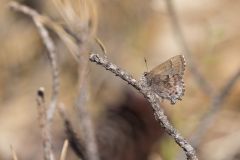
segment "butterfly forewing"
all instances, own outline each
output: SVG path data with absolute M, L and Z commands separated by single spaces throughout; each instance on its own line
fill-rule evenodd
M 181 55 L 177 55 L 162 63 L 150 71 L 149 74 L 154 75 L 168 75 L 169 73 L 171 74 L 182 73 L 185 69 L 185 60 L 183 56 Z
M 170 100 L 172 104 L 176 103 L 176 100 L 181 98 L 183 95 L 185 90 L 184 88 L 183 75 L 185 68 L 185 60 L 183 56 L 182 55 L 178 55 L 171 58 L 163 63 L 159 65 L 149 72 L 150 73 L 145 74 L 147 81 L 147 82 L 153 91 L 159 96 L 165 99 L 169 99 Z

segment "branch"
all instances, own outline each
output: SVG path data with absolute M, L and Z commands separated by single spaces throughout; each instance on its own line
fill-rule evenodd
M 33 20 L 35 24 L 42 39 L 44 44 L 46 47 L 48 52 L 48 56 L 50 61 L 52 74 L 52 91 L 51 100 L 47 113 L 47 119 L 50 123 L 52 121 L 53 115 L 55 111 L 57 103 L 57 101 L 59 93 L 59 82 L 60 84 L 59 75 L 59 71 L 57 62 L 56 57 L 56 48 L 54 43 L 47 30 L 42 23 L 41 19 L 41 15 L 39 14 L 34 10 L 26 6 L 18 4 L 17 2 L 11 2 L 10 1 L 9 6 L 16 11 L 18 11 L 23 13 L 31 17 Z
M 51 122 L 56 108 L 58 95 L 59 95 L 59 73 L 56 58 L 56 50 L 53 41 L 49 35 L 48 31 L 43 26 L 46 25 L 55 31 L 59 36 L 65 43 L 71 52 L 79 63 L 81 58 L 79 55 L 80 51 L 79 53 L 80 48 L 74 42 L 59 25 L 57 25 L 49 19 L 39 14 L 34 10 L 26 6 L 18 4 L 17 2 L 11 2 L 10 7 L 17 11 L 19 11 L 31 17 L 36 25 L 42 38 L 45 45 L 49 53 L 49 56 L 51 63 L 53 82 L 52 96 L 51 100 L 50 105 L 47 112 L 47 121 Z M 98 160 L 98 154 L 94 131 L 91 119 L 89 114 L 85 106 L 80 102 L 85 100 L 86 97 L 81 98 L 87 94 L 83 93 L 85 91 L 84 87 L 86 86 L 84 83 L 86 77 L 87 71 L 87 61 L 83 59 L 81 66 L 83 68 L 79 68 L 79 97 L 77 102 L 77 106 L 79 110 L 83 132 L 87 153 L 90 160 Z
M 65 130 L 69 142 L 76 155 L 82 159 L 82 160 L 86 160 L 87 159 L 86 156 L 86 151 L 85 147 L 82 142 L 78 137 L 77 133 L 74 131 L 73 126 L 66 114 L 64 105 L 62 104 L 60 104 L 58 108 L 59 110 L 60 115 L 64 122 Z
M 203 136 L 206 131 L 211 125 L 212 124 L 216 114 L 222 107 L 223 102 L 226 97 L 238 79 L 240 75 L 240 70 L 230 79 L 222 90 L 217 95 L 213 97 L 213 90 L 209 83 L 206 80 L 202 74 L 198 71 L 196 63 L 193 61 L 192 54 L 188 46 L 186 41 L 182 30 L 175 10 L 173 4 L 172 0 L 166 0 L 167 7 L 172 25 L 174 33 L 178 42 L 178 43 L 182 48 L 189 60 L 189 64 L 190 70 L 199 85 L 205 93 L 205 94 L 209 95 L 213 98 L 212 102 L 210 106 L 210 111 L 205 114 L 199 124 L 196 131 L 190 141 L 191 141 L 193 146 L 196 147 L 198 146 Z
M 131 85 L 136 89 L 139 90 L 150 103 L 154 112 L 155 119 L 159 122 L 159 124 L 175 141 L 184 151 L 188 160 L 195 160 L 199 159 L 196 156 L 194 148 L 188 143 L 186 139 L 184 139 L 176 129 L 172 126 L 167 118 L 164 114 L 164 110 L 160 107 L 159 103 L 159 99 L 156 96 L 146 85 L 144 78 L 139 81 L 136 80 L 129 74 L 128 73 L 109 61 L 106 57 L 102 58 L 97 54 L 91 54 L 90 57 L 90 61 L 96 63 L 100 65 L 125 81 Z
M 53 41 L 49 35 L 48 31 L 44 28 L 43 24 L 36 18 L 33 19 L 36 25 L 44 43 L 47 49 L 48 50 L 51 67 L 52 75 L 52 92 L 50 105 L 49 105 L 47 113 L 47 119 L 50 123 L 51 122 L 56 109 L 57 101 L 59 93 L 60 82 L 59 77 L 59 71 L 57 62 L 56 57 L 56 50 L 55 45 Z
M 206 132 L 206 130 L 208 130 L 212 124 L 216 116 L 216 113 L 222 108 L 223 104 L 223 102 L 226 98 L 229 93 L 233 88 L 233 87 L 239 79 L 240 75 L 240 68 L 228 81 L 221 91 L 219 91 L 219 94 L 214 97 L 211 104 L 209 108 L 209 111 L 204 115 L 200 121 L 200 123 L 197 127 L 197 129 L 193 135 L 191 139 L 191 141 L 194 147 L 198 147 L 202 139 L 202 138 Z
M 98 160 L 99 158 L 94 128 L 90 113 L 87 107 L 88 99 L 88 92 L 87 88 L 89 67 L 88 69 L 88 55 L 86 51 L 89 43 L 92 39 L 94 35 L 96 26 L 95 7 L 91 0 L 85 1 L 69 1 L 53 0 L 59 12 L 64 20 L 66 24 L 65 30 L 69 33 L 75 41 L 75 45 L 70 45 L 67 43 L 70 49 L 76 52 L 75 54 L 77 59 L 78 65 L 78 93 L 76 101 L 76 105 L 75 105 L 78 110 L 79 118 L 79 125 L 81 129 L 82 137 L 84 141 L 84 145 L 86 146 L 86 155 L 89 160 Z
M 78 82 L 78 94 L 76 102 L 76 106 L 78 110 L 79 117 L 80 123 L 79 123 L 82 133 L 82 137 L 84 141 L 84 143 L 86 147 L 86 151 L 87 159 L 92 160 L 99 160 L 99 157 L 97 145 L 93 123 L 88 109 L 86 103 L 87 105 L 88 97 L 87 83 L 88 75 L 87 77 L 88 71 L 88 62 L 87 60 L 83 60 L 81 66 L 79 66 L 78 73 L 79 77 Z
M 40 127 L 42 131 L 42 138 L 44 153 L 44 160 L 53 160 L 55 159 L 52 150 L 51 136 L 49 127 L 47 119 L 46 106 L 45 102 L 45 98 L 44 87 L 43 89 L 42 87 L 38 89 L 37 94 L 37 104 L 38 108 L 39 116 Z
M 36 11 L 28 7 L 29 6 L 22 5 L 16 2 L 13 1 L 9 3 L 9 5 L 10 7 L 15 10 L 23 13 L 30 16 L 30 17 L 34 17 L 38 19 L 39 23 L 40 22 L 55 32 L 64 43 L 74 58 L 78 63 L 79 60 L 79 56 L 80 58 L 78 46 L 76 44 L 74 39 L 66 32 L 62 26 L 57 23 L 56 23 L 49 18 L 40 14 Z
M 165 0 L 167 7 L 167 11 L 168 11 L 171 22 L 173 29 L 174 34 L 176 38 L 177 42 L 182 49 L 184 53 L 188 59 L 189 60 L 188 63 L 190 70 L 190 71 L 199 85 L 206 95 L 207 95 L 211 96 L 213 93 L 212 87 L 210 85 L 204 77 L 199 71 L 195 62 L 192 57 L 192 54 L 188 46 L 186 41 L 177 16 L 176 12 L 174 8 L 172 0 Z

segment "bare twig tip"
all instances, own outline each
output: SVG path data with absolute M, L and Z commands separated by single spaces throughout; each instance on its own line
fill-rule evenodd
M 37 96 L 43 99 L 44 99 L 45 90 L 44 87 L 40 87 L 37 91 Z
M 91 54 L 89 59 L 90 59 L 91 62 L 94 62 L 99 63 L 100 61 L 99 56 L 96 54 Z

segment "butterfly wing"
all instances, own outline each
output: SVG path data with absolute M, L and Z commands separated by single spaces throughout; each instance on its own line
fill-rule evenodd
M 182 55 L 178 55 L 173 57 L 161 64 L 154 68 L 153 70 L 146 74 L 147 81 L 152 90 L 159 96 L 165 99 L 169 99 L 173 105 L 174 104 L 175 104 L 177 99 L 181 100 L 181 98 L 184 94 L 185 89 L 184 88 L 183 76 L 185 68 L 185 60 L 183 56 Z
M 159 75 L 159 74 L 163 75 L 174 74 L 179 74 L 177 73 L 183 74 L 183 73 L 185 69 L 185 60 L 183 56 L 184 55 L 179 55 L 175 56 L 162 63 L 150 71 L 149 74 L 155 75 Z

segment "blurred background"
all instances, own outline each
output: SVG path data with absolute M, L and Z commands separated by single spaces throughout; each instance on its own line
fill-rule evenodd
M 240 1 L 218 0 L 206 1 L 208 0 L 197 1 L 177 0 L 171 1 L 189 51 L 187 53 L 175 32 L 175 28 L 171 20 L 173 16 L 167 6 L 167 0 L 120 0 L 101 0 L 93 2 L 96 6 L 96 30 L 94 34 L 101 39 L 107 51 L 107 55 L 110 60 L 133 75 L 138 80 L 147 69 L 144 61 L 146 57 L 149 70 L 175 55 L 185 54 L 187 64 L 184 78 L 186 90 L 183 100 L 178 102 L 173 106 L 167 101 L 162 105 L 171 121 L 184 137 L 190 139 L 196 135 L 199 129 L 203 131 L 202 136 L 198 139 L 197 152 L 200 159 L 215 160 L 240 160 L 240 83 L 235 79 L 234 83 L 225 94 L 221 97 L 222 90 L 240 70 L 240 36 L 239 32 L 240 24 L 239 18 L 240 10 Z M 52 87 L 51 71 L 46 49 L 32 20 L 27 16 L 10 10 L 7 4 L 10 0 L 0 0 L 0 114 L 0 159 L 11 159 L 11 153 L 10 146 L 12 146 L 20 159 L 28 160 L 33 159 L 41 159 L 43 154 L 36 102 L 36 90 L 41 86 L 45 86 L 47 102 L 49 101 Z M 128 84 L 96 64 L 89 63 L 89 79 L 90 103 L 89 108 L 94 121 L 101 119 L 109 106 L 116 107 L 127 105 L 138 106 L 140 102 L 145 103 L 143 97 Z M 77 94 L 77 64 L 67 48 L 55 33 L 50 31 L 58 51 L 57 59 L 59 63 L 61 84 L 59 101 L 65 103 L 68 114 L 76 128 L 79 123 L 74 105 Z M 154 143 L 150 145 L 147 158 L 153 160 L 169 160 L 176 159 L 182 151 L 170 137 L 164 134 L 160 134 L 155 137 Z M 21 0 L 20 2 L 31 7 L 59 24 L 64 24 L 64 19 L 61 19 L 61 8 L 56 8 L 52 1 L 32 0 Z M 63 122 L 56 112 L 54 119 L 52 132 L 55 157 L 59 157 L 65 136 Z M 209 91 L 204 90 L 202 85 L 197 82 L 195 75 L 191 68 L 192 63 L 207 82 Z M 92 42 L 87 52 L 103 53 L 97 44 Z M 76 155 L 69 148 L 68 159 L 77 159 Z M 209 112 L 211 121 L 203 123 L 203 119 Z M 131 101 L 125 97 L 134 97 Z M 212 111 L 212 106 L 215 106 L 216 110 Z M 210 124 L 205 130 L 204 125 Z M 152 112 L 149 106 L 147 112 Z M 155 132 L 152 127 L 151 133 Z

